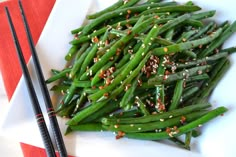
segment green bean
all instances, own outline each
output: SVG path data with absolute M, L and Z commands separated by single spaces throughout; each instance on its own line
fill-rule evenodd
M 173 28 L 171 29 L 170 29 L 166 32 L 165 37 L 166 40 L 171 41 L 172 41 L 175 31 L 175 29 Z
M 142 115 L 142 114 L 139 110 L 135 109 L 131 109 L 133 110 L 123 111 L 121 111 L 117 113 L 113 113 L 108 117 L 117 118 L 122 118 L 120 117 L 124 118 L 135 117 Z
M 122 84 L 117 88 L 113 91 L 111 93 L 109 97 L 111 99 L 117 98 L 115 97 L 120 94 L 133 79 L 140 73 L 140 71 L 143 67 L 151 55 L 151 53 L 149 52 L 142 61 L 141 61 L 136 69 L 123 81 L 122 80 Z M 103 97 L 102 97 L 99 99 L 103 100 L 104 99 L 108 99 Z
M 73 83 L 74 86 L 77 87 L 83 87 L 84 88 L 91 87 L 91 81 L 80 81 L 75 79 Z
M 162 83 L 169 83 L 174 81 L 184 79 L 187 75 L 187 77 L 192 76 L 198 74 L 198 72 L 202 72 L 210 68 L 210 66 L 208 65 L 204 65 L 206 66 L 201 66 L 192 68 L 178 72 L 176 72 L 176 73 L 165 76 L 166 75 L 162 76 L 156 76 L 152 78 L 151 77 L 148 81 L 148 85 L 158 85 Z
M 198 130 L 194 129 L 193 131 L 192 129 L 192 136 L 196 138 L 197 137 L 201 135 L 201 132 Z
M 125 93 L 120 102 L 120 107 L 124 109 L 126 106 L 130 101 L 134 95 L 134 92 L 138 84 L 138 80 L 140 76 L 138 76 L 138 78 L 130 85 L 132 86 L 128 88 L 125 92 Z
M 189 98 L 195 93 L 199 90 L 199 87 L 195 87 L 191 88 L 183 92 L 182 98 L 183 100 L 184 101 Z
M 147 3 L 157 3 L 163 1 L 161 0 L 147 0 Z
M 100 57 L 106 53 L 106 51 L 107 51 L 115 44 L 116 40 L 112 41 L 108 44 L 110 45 L 105 46 L 105 47 L 98 50 L 97 53 L 97 57 Z
M 206 111 L 197 111 L 199 112 L 194 112 L 186 115 L 182 115 L 177 117 L 165 119 L 160 119 L 160 121 L 150 122 L 151 123 L 137 124 L 132 124 L 134 123 L 126 124 L 113 124 L 108 126 L 104 125 L 103 126 L 106 130 L 113 131 L 118 132 L 116 131 L 121 131 L 126 133 L 139 132 L 153 131 L 166 128 L 167 127 L 180 126 L 182 123 L 181 118 L 184 116 L 186 118 L 186 122 L 188 123 L 199 118 L 200 117 L 206 114 Z
M 124 44 L 128 43 L 135 35 L 135 34 L 140 32 L 142 29 L 146 27 L 146 25 L 151 25 L 149 24 L 153 23 L 153 19 L 148 19 L 150 20 L 147 20 L 142 23 L 134 29 L 131 29 L 131 34 L 128 34 L 120 39 L 113 45 L 109 51 L 102 56 L 100 61 L 97 62 L 88 70 L 93 73 L 99 70 L 110 58 L 116 54 L 117 50 L 120 50 Z M 87 79 L 88 76 L 85 74 L 83 75 L 82 75 L 80 79 L 82 80 Z
M 181 98 L 183 90 L 183 88 L 184 80 L 178 80 L 176 84 L 176 86 L 174 90 L 174 94 L 172 99 L 171 102 L 171 103 L 168 110 L 170 111 L 175 109 L 178 108 L 179 103 L 181 102 Z
M 155 39 L 154 37 L 154 41 L 161 45 L 166 45 L 164 46 L 169 45 L 175 44 L 174 43 L 160 37 L 156 37 Z M 125 36 L 127 34 L 126 31 L 122 31 L 113 29 L 112 31 L 111 29 L 111 33 L 121 36 Z M 145 35 L 141 35 L 133 37 L 138 40 L 145 40 L 143 39 L 147 36 Z M 163 21 L 165 20 L 167 19 L 163 19 Z M 141 44 L 139 41 L 139 45 Z M 134 52 L 136 52 L 135 49 Z
M 149 43 L 153 44 L 152 43 L 152 39 L 158 34 L 159 29 L 155 24 L 152 29 L 148 34 L 139 50 L 136 53 L 134 57 L 130 62 L 126 68 L 122 71 L 120 75 L 119 75 L 113 80 L 112 84 L 111 84 L 99 92 L 91 95 L 90 94 L 89 99 L 93 100 L 97 100 L 105 93 L 109 92 L 111 90 L 125 78 L 139 63 L 140 60 L 145 57 L 146 54 L 149 50 Z
M 177 132 L 170 132 L 169 134 L 165 132 L 155 133 L 127 133 L 126 132 L 125 137 L 138 139 L 147 140 L 157 140 L 166 139 L 172 137 L 176 137 L 188 132 L 194 129 L 195 128 L 199 127 L 199 125 L 204 125 L 202 124 L 206 123 L 220 115 L 226 112 L 228 109 L 224 107 L 220 107 L 211 111 L 205 115 L 196 120 L 193 121 L 181 127 L 179 127 Z
M 117 2 L 107 8 L 104 9 L 100 11 L 93 14 L 87 15 L 87 18 L 90 19 L 94 19 L 110 11 L 112 11 L 122 6 L 123 4 L 124 6 L 124 1 L 122 0 L 118 0 Z
M 77 61 L 81 56 L 88 48 L 90 44 L 89 42 L 86 42 L 82 44 L 80 49 L 78 51 L 75 57 L 75 61 Z
M 57 81 L 59 83 L 51 89 L 55 92 L 59 92 L 62 96 L 56 110 L 57 115 L 68 117 L 66 134 L 75 131 L 113 131 L 117 133 L 116 139 L 123 137 L 151 140 L 167 139 L 174 142 L 181 147 L 190 150 L 191 137 L 195 136 L 198 127 L 228 110 L 224 106 L 213 110 L 207 100 L 212 91 L 229 67 L 228 56 L 236 51 L 236 46 L 222 49 L 224 41 L 236 31 L 236 21 L 231 24 L 227 21 L 218 25 L 212 20 L 205 24 L 205 19 L 215 15 L 215 10 L 196 12 L 202 9 L 191 1 L 181 5 L 176 2 L 159 2 L 162 0 L 148 0 L 144 2 L 139 0 L 119 0 L 113 5 L 98 12 L 87 16 L 91 20 L 82 26 L 71 31 L 74 36 L 70 43 L 71 47 L 65 56 L 67 70 L 52 70 L 53 76 L 48 79 L 46 83 Z M 184 142 L 177 137 L 185 133 Z
M 189 150 L 190 150 L 190 146 L 192 134 L 192 131 L 191 131 L 187 133 L 186 132 L 185 139 L 185 147 Z
M 200 96 L 201 99 L 207 98 L 214 88 L 224 75 L 226 73 L 230 66 L 230 62 L 227 60 L 226 62 L 215 77 L 210 79 L 212 80 L 210 81 L 209 82 L 206 88 L 204 89 L 206 90 L 203 90 Z
M 215 22 L 210 22 L 209 24 L 199 30 L 196 34 L 189 38 L 189 40 L 193 40 L 198 38 L 208 31 L 210 28 L 215 28 L 213 27 L 215 24 Z
M 192 15 L 192 19 L 199 20 L 205 19 L 211 17 L 213 17 L 215 15 L 216 11 L 214 10 L 210 10 L 212 11 L 208 11 L 195 14 Z
M 141 101 L 143 100 L 139 100 L 141 99 L 137 96 L 136 95 L 135 100 L 140 110 L 143 114 L 145 116 L 150 115 L 150 114 L 147 108 L 146 109 L 146 105 Z
M 58 115 L 62 116 L 63 117 L 71 117 L 71 115 L 73 112 L 74 108 L 76 105 L 76 98 L 74 99 L 70 102 L 68 106 L 66 106 L 63 110 L 58 113 Z
M 55 75 L 54 75 L 45 81 L 47 84 L 51 83 L 57 80 L 62 78 L 67 77 L 68 73 L 69 74 L 71 70 L 72 69 L 68 68 L 66 69 L 65 69 L 61 71 Z
M 236 20 L 232 25 L 223 32 L 219 37 L 220 38 L 218 38 L 208 46 L 208 48 L 201 52 L 198 56 L 198 58 L 202 58 L 205 57 L 213 52 L 213 50 L 217 48 L 228 38 L 236 31 Z
M 75 45 L 73 45 L 70 49 L 68 53 L 66 54 L 65 59 L 66 61 L 70 61 L 74 55 L 75 55 L 79 48 L 79 46 Z
M 124 2 L 124 3 L 125 4 L 118 8 L 121 9 L 133 6 L 134 5 L 140 1 L 141 0 L 129 0 L 128 2 Z
M 95 86 L 102 78 L 101 74 L 105 71 L 108 70 L 109 70 L 109 69 L 115 62 L 118 58 L 118 56 L 114 56 L 116 57 L 111 61 L 106 64 L 96 73 L 92 79 L 91 84 L 91 86 Z
M 108 105 L 106 104 L 110 101 L 105 100 L 103 101 L 101 101 L 97 103 L 93 103 L 91 104 L 87 107 L 81 111 L 76 114 L 73 118 L 66 122 L 68 123 L 65 124 L 72 126 L 70 125 L 75 125 L 79 124 L 82 120 L 86 118 L 100 109 L 106 105 Z
M 219 29 L 215 32 L 213 34 L 201 39 L 190 41 L 183 43 L 176 44 L 164 47 L 156 48 L 153 50 L 153 54 L 158 56 L 162 55 L 166 55 L 167 54 L 179 52 L 193 48 L 200 46 L 198 45 L 203 45 L 209 43 L 219 36 L 221 34 L 222 30 L 221 28 Z
M 87 124 L 82 124 L 71 126 L 68 127 L 72 130 L 70 131 L 103 131 L 104 129 L 101 124 L 102 123 L 85 123 Z
M 54 85 L 50 90 L 56 92 L 63 93 L 67 92 L 65 91 L 70 87 L 66 85 Z
M 209 75 L 205 73 L 204 73 L 200 75 L 196 75 L 188 78 L 186 80 L 187 83 L 190 82 L 200 81 L 209 79 Z
M 179 43 L 187 41 L 192 35 L 196 34 L 197 30 L 190 30 L 192 31 L 184 32 L 181 36 L 176 42 L 177 43 Z
M 70 78 L 74 78 L 75 77 L 77 72 L 78 72 L 81 67 L 84 60 L 89 53 L 91 51 L 92 47 L 91 47 L 87 48 L 87 50 L 77 59 L 79 60 L 76 60 L 70 72 L 69 76 Z
M 226 53 L 230 54 L 235 53 L 236 51 L 236 46 L 232 47 L 231 47 L 224 49 L 220 50 L 220 53 L 228 52 Z
M 165 85 L 163 84 L 156 86 L 159 87 L 160 91 L 159 92 L 160 95 L 159 95 L 161 103 L 164 104 L 165 104 Z M 162 55 L 160 58 L 160 62 L 157 70 L 157 74 L 160 75 L 164 75 L 165 71 L 165 67 L 163 66 L 164 58 Z M 157 101 L 158 103 L 158 98 Z M 156 94 L 158 94 L 157 92 Z
M 76 34 L 81 32 L 84 28 L 84 26 L 81 26 L 81 27 L 71 30 L 71 34 Z
M 176 117 L 178 116 L 187 114 L 204 109 L 211 107 L 212 106 L 208 103 L 201 103 L 203 104 L 198 104 L 192 105 L 177 109 L 170 111 L 157 114 L 150 115 L 146 116 L 131 118 L 102 118 L 102 120 L 101 120 L 104 125 L 121 124 L 131 124 L 144 123 L 144 124 L 149 122 L 160 121 L 160 119 L 166 119 L 172 117 Z
M 88 26 L 87 24 L 82 31 L 83 36 L 84 35 L 87 35 L 90 31 L 98 25 L 107 20 L 107 19 L 111 19 L 115 17 L 122 16 L 124 16 L 128 14 L 128 12 L 135 13 L 140 12 L 147 9 L 148 7 L 152 8 L 155 7 L 159 7 L 164 5 L 164 3 L 154 3 L 156 4 L 139 5 L 141 6 L 130 7 L 122 9 L 118 9 L 108 13 L 104 14 L 91 22 Z M 172 7 L 166 6 L 168 7 L 161 7 L 157 12 L 156 10 L 157 14 L 159 12 L 176 11 L 197 10 L 199 10 L 199 7 L 195 6 L 197 7 L 185 8 L 187 7 L 180 7 L 174 8 L 176 7 Z M 173 2 L 166 2 L 171 4 L 175 2 Z
M 98 92 L 100 89 L 98 88 L 95 89 L 91 88 L 85 88 L 84 91 L 88 94 L 90 94 Z
M 167 23 L 160 28 L 159 34 L 161 34 L 169 29 L 170 29 L 181 23 L 185 21 L 189 18 L 190 18 L 190 15 L 189 14 L 185 14 L 181 16 L 179 16 L 179 17 L 172 20 L 168 21 L 168 23 Z
M 192 12 L 200 10 L 201 8 L 197 6 L 192 6 L 181 5 L 177 6 L 171 6 L 156 8 L 150 9 L 142 12 L 140 15 L 144 15 L 152 13 L 167 12 Z
M 99 41 L 94 41 L 94 45 L 93 45 L 91 50 L 87 55 L 82 64 L 79 72 L 79 76 L 82 76 L 86 71 L 86 70 L 92 61 L 96 54 L 99 46 L 99 43 L 104 43 L 108 36 L 109 31 L 107 30 L 103 36 L 102 38 L 101 36 L 101 42 Z M 92 74 L 90 72 L 88 73 L 87 73 L 90 77 Z
M 54 75 L 58 74 L 62 71 L 55 69 L 51 69 L 51 73 Z
M 216 54 L 215 54 L 211 56 L 200 59 L 194 61 L 188 62 L 183 63 L 185 64 L 178 64 L 178 63 L 174 65 L 165 65 L 168 67 L 176 66 L 176 68 L 188 68 L 194 66 L 199 65 L 203 63 L 206 63 L 211 61 L 215 61 L 228 56 L 228 52 L 224 52 Z
M 167 139 L 173 142 L 182 148 L 189 150 L 190 150 L 190 147 L 187 147 L 184 142 L 177 138 L 178 137 L 175 137 Z
M 111 114 L 117 110 L 119 109 L 119 103 L 115 101 L 113 101 L 113 102 L 109 104 L 105 107 L 98 110 L 97 112 L 93 113 L 93 116 L 89 116 L 84 119 L 80 122 L 81 124 L 84 123 L 96 122 L 100 122 L 102 117 L 106 117 L 110 114 Z

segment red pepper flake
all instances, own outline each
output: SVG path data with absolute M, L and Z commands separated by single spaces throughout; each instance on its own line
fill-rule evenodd
M 101 90 L 104 89 L 104 86 L 99 86 L 100 91 Z
M 158 101 L 158 111 L 160 112 L 161 111 L 165 111 L 166 110 L 165 106 L 162 102 L 160 98 L 156 101 Z
M 109 93 L 104 93 L 103 95 L 104 97 L 108 97 L 109 95 Z
M 138 86 L 140 86 L 141 88 L 142 84 L 142 80 L 140 79 L 138 79 Z
M 105 75 L 105 71 L 103 70 L 102 69 L 99 75 L 99 78 L 105 78 L 104 73 Z
M 169 75 L 164 75 L 163 80 L 167 80 L 168 76 Z
M 218 54 L 219 53 L 219 49 L 215 49 L 215 53 Z
M 129 24 L 126 24 L 126 25 L 127 28 L 131 28 L 133 26 Z
M 109 78 L 108 77 L 105 81 L 105 85 L 107 86 L 111 84 L 111 79 Z
M 106 40 L 105 43 L 105 45 L 109 45 L 110 41 L 108 40 Z
M 99 40 L 96 36 L 92 38 L 92 42 L 97 43 L 99 42 Z
M 80 35 L 76 34 L 74 35 L 74 39 L 79 40 L 79 37 L 78 36 Z
M 126 19 L 129 19 L 130 18 L 130 14 L 127 14 L 126 17 Z
M 181 116 L 180 122 L 183 124 L 186 122 L 186 117 L 185 116 Z
M 127 35 L 130 35 L 132 32 L 130 29 L 127 31 Z
M 169 134 L 171 132 L 171 128 L 167 127 L 166 130 L 167 133 Z
M 200 50 L 203 46 L 204 45 L 199 45 Z
M 121 52 L 121 49 L 117 48 L 116 53 L 117 56 L 119 56 Z
M 127 13 L 130 14 L 131 14 L 131 10 L 127 10 Z
M 125 133 L 121 131 L 117 131 L 119 132 L 117 133 L 116 138 L 117 140 L 125 136 Z
M 165 73 L 165 75 L 170 75 L 172 73 L 170 71 L 166 70 Z
M 160 17 L 157 15 L 154 16 L 155 19 L 159 19 Z
M 94 59 L 94 63 L 98 62 L 99 58 L 98 60 L 98 57 L 94 57 L 93 61 Z
M 92 89 L 96 89 L 96 86 L 92 86 Z

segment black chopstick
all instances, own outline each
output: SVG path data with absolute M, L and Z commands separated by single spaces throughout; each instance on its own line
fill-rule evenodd
M 14 40 L 14 44 L 16 48 L 18 57 L 25 80 L 32 105 L 39 129 L 41 134 L 46 151 L 48 157 L 56 157 L 55 151 L 45 122 L 40 106 L 37 98 L 36 93 L 34 89 L 32 81 L 25 61 L 24 58 L 16 33 L 11 17 L 9 11 L 7 7 L 5 7 L 5 11 L 7 15 L 8 20 L 13 38 Z
M 60 157 L 67 157 L 67 153 L 65 145 L 61 134 L 60 130 L 54 110 L 49 93 L 46 85 L 42 70 L 40 64 L 35 47 L 33 41 L 32 36 L 30 32 L 30 30 L 25 14 L 21 1 L 22 0 L 19 0 L 19 5 L 23 21 L 27 36 L 28 42 L 29 43 L 33 61 L 34 63 L 36 73 L 41 90 L 44 100 L 47 110 L 48 115 L 52 129 L 54 137 L 56 141 L 56 143 Z

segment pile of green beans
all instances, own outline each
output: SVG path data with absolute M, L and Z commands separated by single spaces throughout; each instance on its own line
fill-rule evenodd
M 65 57 L 68 66 L 61 70 L 52 69 L 52 75 L 45 83 L 57 82 L 51 90 L 62 96 L 56 110 L 58 115 L 69 118 L 67 123 L 68 127 L 66 134 L 75 131 L 115 131 L 117 139 L 124 137 L 145 140 L 171 140 L 186 149 L 190 149 L 191 137 L 197 135 L 200 126 L 222 114 L 228 110 L 224 107 L 215 108 L 208 101 L 208 97 L 230 66 L 229 55 L 236 51 L 236 47 L 222 49 L 223 44 L 236 30 L 236 22 L 231 23 L 227 21 L 219 25 L 212 19 L 207 18 L 215 16 L 216 10 L 198 12 L 202 9 L 190 1 L 185 4 L 179 4 L 175 2 L 166 2 L 159 0 L 148 0 L 144 2 L 139 0 L 118 0 L 115 4 L 101 11 L 87 16 L 89 23 L 71 31 L 75 38 L 70 42 L 71 48 Z M 180 135 L 185 135 L 185 142 L 179 139 Z

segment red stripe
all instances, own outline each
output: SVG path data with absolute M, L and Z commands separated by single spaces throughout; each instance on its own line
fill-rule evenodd
M 27 157 L 37 157 L 35 156 L 40 157 L 46 157 L 46 153 L 45 149 L 44 149 L 30 145 L 24 143 L 20 143 L 21 147 L 23 151 L 24 156 Z M 58 151 L 56 154 L 57 154 L 57 157 L 59 157 Z M 67 156 L 70 157 L 74 157 L 72 156 Z

